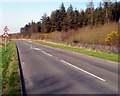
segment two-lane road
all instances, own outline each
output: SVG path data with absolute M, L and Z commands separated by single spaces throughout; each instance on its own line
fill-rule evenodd
M 16 44 L 17 44 L 20 57 L 20 60 L 23 73 L 26 90 L 27 95 L 28 94 L 118 94 L 118 63 L 116 63 L 109 61 L 93 57 L 75 53 L 68 51 L 50 47 L 44 45 L 36 44 L 36 43 L 19 40 L 15 40 Z

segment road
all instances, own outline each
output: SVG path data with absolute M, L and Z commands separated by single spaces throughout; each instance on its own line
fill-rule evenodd
M 118 92 L 118 63 L 113 62 L 89 56 L 68 51 L 43 45 L 31 42 L 19 40 L 14 40 L 16 43 L 18 47 L 19 55 L 23 74 L 26 92 L 28 94 L 117 94 Z

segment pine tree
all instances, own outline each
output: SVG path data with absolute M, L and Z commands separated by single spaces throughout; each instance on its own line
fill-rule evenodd
M 41 32 L 44 33 L 49 33 L 51 28 L 51 23 L 50 18 L 46 15 L 48 14 L 45 14 L 43 15 L 41 20 L 42 20 L 41 28 Z
M 68 25 L 67 26 L 68 29 L 73 29 L 74 28 L 73 24 L 74 26 L 74 13 L 72 5 L 70 3 L 70 5 L 67 10 L 66 15 L 67 13 L 66 20 Z
M 80 27 L 84 26 L 85 24 L 86 17 L 84 12 L 83 9 L 80 13 L 79 17 L 79 21 Z
M 37 24 L 38 32 L 41 33 L 41 22 L 37 22 Z
M 66 20 L 65 22 L 66 16 L 66 11 L 63 3 L 62 3 L 59 10 L 60 14 L 60 19 L 59 17 L 60 21 L 61 30 L 65 30 L 66 32 L 66 27 L 65 29 L 66 25 Z
M 76 28 L 78 28 L 80 25 L 80 18 L 79 20 L 80 16 L 79 11 L 76 9 L 75 8 L 74 15 L 74 22 L 73 20 L 74 24 L 73 27 Z
M 93 18 L 94 14 L 93 16 L 94 12 L 94 5 L 92 0 L 88 3 L 87 7 L 90 12 L 89 14 L 90 16 L 90 24 L 93 25 L 93 21 L 94 17 Z
M 115 2 L 113 3 L 109 1 L 111 0 L 102 0 L 105 2 L 101 3 L 101 1 L 98 8 L 94 9 L 94 5 L 92 1 L 87 4 L 87 9 L 85 11 L 83 10 L 79 12 L 77 9 L 73 10 L 73 8 L 71 4 L 70 5 L 66 11 L 63 3 L 62 3 L 59 9 L 52 12 L 50 16 L 47 16 L 47 14 L 44 14 L 42 17 L 41 22 L 39 22 L 35 23 L 32 19 L 31 23 L 26 24 L 25 26 L 20 29 L 21 33 L 25 36 L 29 36 L 34 33 L 47 33 L 55 31 L 66 31 L 70 30 L 74 28 L 82 27 L 87 25 L 102 24 L 112 22 L 118 22 L 118 21 L 120 17 L 120 2 Z
M 54 31 L 61 31 L 62 30 L 61 25 L 61 19 L 60 14 L 60 10 L 55 10 L 57 11 L 53 11 L 51 15 L 51 29 L 52 33 Z
M 103 0 L 103 4 L 104 6 L 103 11 L 104 9 L 105 19 L 106 23 L 109 23 L 110 19 L 109 21 L 110 13 L 110 9 L 111 1 L 109 0 Z

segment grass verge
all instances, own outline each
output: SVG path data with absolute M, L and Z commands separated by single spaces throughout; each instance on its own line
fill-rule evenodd
M 21 94 L 21 90 L 20 79 L 19 71 L 18 58 L 17 54 L 16 47 L 15 43 L 13 41 L 9 41 L 9 43 L 7 47 L 7 52 L 4 51 L 4 45 L 2 48 L 2 77 L 3 75 L 2 79 L 3 77 L 2 82 L 2 88 L 3 86 L 2 90 L 2 94 L 4 95 L 8 94 L 12 96 L 16 94 L 19 95 Z
M 118 55 L 116 54 L 112 54 L 99 51 L 90 50 L 83 48 L 76 48 L 63 45 L 54 44 L 50 43 L 45 43 L 47 42 L 33 40 L 33 42 L 41 44 L 46 45 L 57 48 L 68 50 L 73 51 L 78 53 L 82 53 L 83 54 L 92 56 L 97 57 L 108 60 L 116 62 L 118 62 Z
M 0 44 L 0 96 L 2 95 L 2 48 Z

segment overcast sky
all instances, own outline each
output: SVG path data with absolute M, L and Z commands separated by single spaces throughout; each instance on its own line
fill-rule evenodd
M 86 5 L 89 0 L 0 0 L 0 35 L 3 34 L 3 28 L 6 26 L 8 26 L 9 30 L 10 30 L 9 33 L 15 33 L 20 32 L 20 28 L 25 26 L 26 23 L 27 25 L 27 23 L 32 21 L 32 20 L 36 22 L 40 21 L 41 17 L 44 13 L 47 13 L 48 17 L 51 13 L 51 12 L 57 9 L 59 9 L 60 6 L 62 2 L 63 2 L 66 8 L 66 10 L 71 3 L 74 9 L 76 8 L 80 11 L 81 9 L 85 9 L 86 7 Z M 93 0 L 95 7 L 99 5 L 100 0 Z

